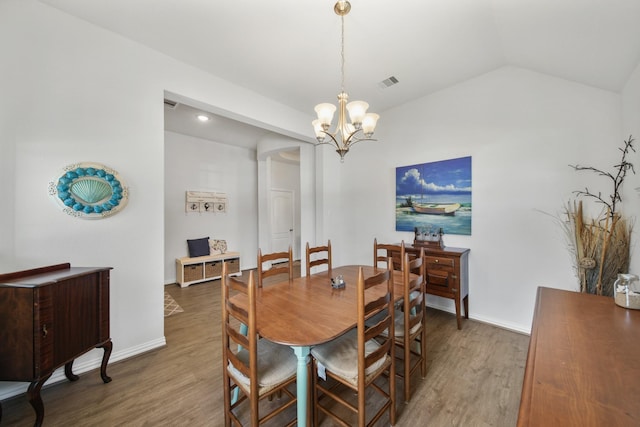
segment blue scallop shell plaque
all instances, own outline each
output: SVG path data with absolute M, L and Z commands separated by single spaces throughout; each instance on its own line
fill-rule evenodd
M 128 189 L 124 184 L 122 179 L 116 171 L 104 165 L 97 163 L 83 162 L 66 166 L 60 176 L 55 180 L 49 182 L 49 193 L 65 213 L 75 217 L 87 219 L 99 219 L 111 216 L 123 209 L 128 199 Z

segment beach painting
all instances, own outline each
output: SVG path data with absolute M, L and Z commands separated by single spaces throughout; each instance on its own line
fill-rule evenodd
M 470 156 L 434 162 L 400 167 L 396 167 L 396 231 L 408 231 L 413 232 L 416 227 L 425 231 L 437 232 L 441 229 L 445 234 L 471 235 L 472 191 L 472 176 L 471 172 L 472 160 Z

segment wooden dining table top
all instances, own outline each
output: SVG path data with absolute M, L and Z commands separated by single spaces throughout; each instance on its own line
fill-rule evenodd
M 256 305 L 257 317 L 257 329 L 260 336 L 277 343 L 293 346 L 312 346 L 329 341 L 348 331 L 357 325 L 357 283 L 359 264 L 332 268 L 331 274 L 327 271 L 268 285 L 258 289 Z M 402 272 L 393 270 L 394 290 L 394 300 L 402 299 L 403 291 Z M 331 278 L 342 274 L 346 284 L 345 289 L 334 289 L 331 285 Z M 385 269 L 362 265 L 365 278 L 384 271 Z M 377 295 L 371 294 L 372 299 Z

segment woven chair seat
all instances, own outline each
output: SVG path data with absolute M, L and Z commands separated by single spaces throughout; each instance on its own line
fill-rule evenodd
M 297 359 L 291 347 L 277 344 L 265 339 L 259 339 L 257 347 L 259 397 L 281 384 L 296 376 L 297 368 Z M 250 379 L 239 371 L 229 364 L 228 371 L 235 381 L 245 389 L 249 391 L 250 385 Z M 237 354 L 238 358 L 243 362 L 249 364 L 249 353 L 246 349 L 242 349 Z
M 357 329 L 353 329 L 340 337 L 325 344 L 314 347 L 311 351 L 312 356 L 329 371 L 342 378 L 351 384 L 357 385 L 358 373 Z M 380 369 L 386 367 L 389 357 L 385 359 L 380 359 L 367 368 L 365 372 L 367 376 L 377 373 Z M 369 355 L 380 347 L 378 343 L 374 340 L 370 340 L 365 343 L 365 355 Z

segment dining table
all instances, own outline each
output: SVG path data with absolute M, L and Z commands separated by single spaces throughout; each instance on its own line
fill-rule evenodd
M 297 372 L 297 413 L 298 425 L 302 425 L 300 420 L 307 420 L 308 386 L 309 382 L 307 366 L 309 354 L 312 347 L 333 340 L 357 326 L 357 284 L 359 268 L 362 267 L 365 279 L 386 270 L 378 267 L 359 265 L 346 265 L 310 275 L 263 286 L 258 289 L 256 296 L 256 327 L 259 335 L 273 342 L 290 346 L 298 359 Z M 393 271 L 394 293 L 394 301 L 403 297 L 403 280 L 401 271 Z M 345 288 L 338 289 L 333 287 L 331 279 L 340 275 L 344 278 Z M 378 297 L 371 293 L 370 298 Z

